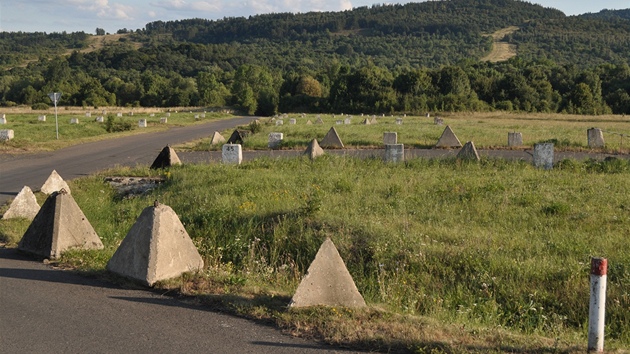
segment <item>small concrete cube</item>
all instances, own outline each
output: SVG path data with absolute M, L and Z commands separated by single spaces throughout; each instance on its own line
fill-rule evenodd
M 142 128 L 146 128 L 147 126 L 147 120 L 145 119 L 140 119 L 138 122 L 138 126 Z
M 383 135 L 383 141 L 384 145 L 388 145 L 397 144 L 397 132 L 384 132 Z
M 384 158 L 385 162 L 391 162 L 393 163 L 400 162 L 404 161 L 404 144 L 387 144 L 389 145 L 385 145 L 385 156 Z
M 274 149 L 278 148 L 282 145 L 283 139 L 283 133 L 275 132 L 273 132 L 268 134 L 268 147 L 272 149 Z
M 222 160 L 224 164 L 241 164 L 242 160 L 242 148 L 240 144 L 224 144 L 222 148 Z
M 522 146 L 523 142 L 522 133 L 518 132 L 509 132 L 508 135 L 508 147 L 517 146 Z
M 12 140 L 14 137 L 14 131 L 10 129 L 6 130 L 0 130 L 0 141 L 5 141 Z
M 71 117 L 70 124 L 79 124 L 79 119 L 77 118 L 72 118 Z
M 605 144 L 602 130 L 598 128 L 592 128 L 587 130 L 588 147 L 593 148 L 601 148 L 605 146 Z
M 540 143 L 534 145 L 533 162 L 535 167 L 540 168 L 547 170 L 551 170 L 553 168 L 554 154 L 554 143 Z

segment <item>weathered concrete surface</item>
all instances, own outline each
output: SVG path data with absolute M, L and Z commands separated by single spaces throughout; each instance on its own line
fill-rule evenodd
M 459 148 L 463 146 L 451 128 L 447 125 L 441 136 L 435 146 L 435 147 L 440 148 Z
M 23 218 L 33 220 L 39 211 L 40 207 L 38 203 L 35 196 L 32 191 L 28 186 L 24 186 L 10 205 L 8 210 L 3 214 L 2 219 Z
M 283 133 L 277 132 L 272 132 L 268 134 L 268 148 L 272 149 L 276 149 L 281 147 L 282 145 L 284 136 Z
M 52 259 L 58 258 L 64 252 L 72 248 L 87 249 L 102 249 L 103 245 L 100 239 L 72 196 L 63 191 L 54 192 L 49 196 L 18 244 L 18 249 L 30 253 Z
M 306 155 L 312 160 L 316 158 L 325 154 L 324 150 L 321 148 L 316 139 L 313 139 L 309 144 L 307 148 L 304 152 L 304 155 Z
M 230 143 L 222 145 L 222 162 L 225 164 L 236 164 L 238 165 L 242 163 L 242 146 L 239 144 L 228 144 Z
M 225 142 L 225 139 L 219 132 L 215 131 L 212 136 L 210 141 L 211 145 L 216 145 Z
M 588 146 L 592 148 L 601 148 L 605 146 L 605 143 L 603 133 L 601 129 L 597 128 L 591 128 L 587 130 L 587 134 Z
M 397 132 L 384 132 L 383 135 L 383 143 L 384 145 L 393 144 L 397 144 Z
M 54 169 L 42 186 L 40 190 L 41 192 L 49 195 L 62 189 L 64 189 L 67 193 L 71 193 L 70 189 L 68 185 L 58 173 Z
M 344 145 L 341 140 L 335 128 L 331 127 L 330 129 L 320 143 L 319 143 L 321 147 L 326 148 L 344 148 Z
M 480 159 L 479 155 L 475 146 L 473 142 L 469 140 L 463 147 L 457 155 L 457 158 L 465 160 L 472 160 L 479 161 Z
M 314 259 L 297 289 L 289 305 L 291 307 L 304 307 L 321 305 L 330 306 L 361 307 L 366 307 L 365 303 L 335 246 L 328 237 L 321 246 Z
M 156 205 L 145 208 L 135 223 L 127 234 L 107 265 L 107 269 L 112 272 L 141 282 L 146 285 L 151 286 L 158 281 L 177 277 L 186 272 L 195 271 L 203 268 L 203 261 L 176 213 L 170 207 L 156 202 Z
M 385 159 L 384 157 L 385 162 L 391 162 L 393 163 L 402 162 L 405 160 L 404 151 L 404 144 L 388 144 L 386 145 L 385 146 Z
M 165 146 L 161 151 L 151 165 L 149 169 L 160 169 L 165 168 L 176 165 L 181 165 L 181 162 L 176 152 L 169 146 Z
M 508 135 L 508 146 L 511 147 L 515 147 L 522 146 L 523 144 L 523 140 L 522 133 L 518 132 L 509 132 Z
M 533 159 L 533 163 L 535 167 L 540 168 L 547 170 L 551 170 L 553 168 L 554 156 L 554 143 L 541 143 L 534 145 Z

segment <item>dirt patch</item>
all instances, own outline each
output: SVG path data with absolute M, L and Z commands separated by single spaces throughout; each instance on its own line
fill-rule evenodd
M 493 47 L 491 52 L 487 55 L 481 59 L 481 61 L 498 62 L 507 60 L 517 55 L 517 50 L 516 45 L 510 44 L 503 40 L 506 36 L 518 30 L 519 28 L 515 26 L 511 26 L 499 30 L 490 35 L 493 39 Z

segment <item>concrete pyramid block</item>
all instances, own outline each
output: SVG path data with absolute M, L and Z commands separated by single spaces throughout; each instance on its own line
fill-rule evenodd
M 328 148 L 344 148 L 344 145 L 341 140 L 335 128 L 331 127 L 327 134 L 325 136 L 320 143 L 319 143 L 321 147 Z
M 238 130 L 235 130 L 227 141 L 227 144 L 243 144 L 243 139 L 250 135 L 250 131 L 246 130 L 242 130 L 236 129 Z
M 307 120 L 306 125 L 311 125 L 314 124 L 310 121 L 312 120 Z
M 211 145 L 216 145 L 225 142 L 225 139 L 219 132 L 215 131 L 212 136 L 210 141 Z
M 186 272 L 199 270 L 203 268 L 203 261 L 196 248 L 177 215 L 171 207 L 157 203 L 152 206 L 145 208 L 135 223 L 127 234 L 107 265 L 107 269 L 112 272 L 141 282 L 146 285 L 151 286 L 159 281 L 177 277 Z
M 180 165 L 181 162 L 175 151 L 171 147 L 167 145 L 167 146 L 163 148 L 151 165 L 149 169 L 160 169 L 168 167 L 175 165 Z
M 441 136 L 438 141 L 435 147 L 450 148 L 458 148 L 463 147 L 461 143 L 450 127 L 450 126 L 447 125 Z
M 372 117 L 370 121 L 370 124 L 376 124 L 378 123 L 376 119 L 376 117 Z
M 480 159 L 479 155 L 477 151 L 473 142 L 469 140 L 463 147 L 459 152 L 457 155 L 457 158 L 465 160 L 472 160 L 479 161 Z
M 324 123 L 321 117 L 320 117 L 316 120 L 315 124 L 324 124 Z
M 304 155 L 306 155 L 312 160 L 316 158 L 325 154 L 324 150 L 321 148 L 316 139 L 313 139 L 309 144 L 307 148 L 304 153 Z
M 323 305 L 328 306 L 365 307 L 366 304 L 362 296 L 359 292 L 353 280 L 335 246 L 328 237 L 321 246 L 314 259 L 297 289 L 288 307 L 303 307 Z
M 69 194 L 71 193 L 68 185 L 56 171 L 57 170 L 53 170 L 45 182 L 42 186 L 40 190 L 42 192 L 49 195 L 55 192 L 59 191 L 63 189 Z
M 361 124 L 366 125 L 370 125 L 371 123 L 370 119 L 369 118 L 365 118 L 362 122 Z
M 72 248 L 85 249 L 103 249 L 103 244 L 84 214 L 71 195 L 62 190 L 53 193 L 48 197 L 23 236 L 18 245 L 18 249 L 27 252 L 53 259 L 57 258 L 64 252 Z
M 2 219 L 23 218 L 33 220 L 39 211 L 40 207 L 38 203 L 35 196 L 32 191 L 28 186 L 24 186 L 22 190 L 18 194 L 14 200 L 11 203 L 8 210 L 3 214 Z

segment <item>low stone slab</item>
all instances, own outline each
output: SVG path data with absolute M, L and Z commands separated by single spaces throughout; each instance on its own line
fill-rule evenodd
M 55 192 L 59 191 L 63 189 L 69 194 L 71 193 L 68 185 L 58 173 L 54 169 L 42 186 L 40 190 L 41 192 L 49 195 Z
M 145 119 L 140 119 L 138 122 L 138 126 L 141 128 L 146 128 L 147 126 L 147 120 Z
M 43 122 L 47 121 L 46 120 L 46 115 L 39 115 L 38 117 L 38 121 Z
M 321 246 L 290 302 L 289 307 L 330 306 L 361 307 L 365 307 L 366 304 L 362 296 L 359 292 L 353 280 L 335 246 L 328 237 Z
M 440 126 L 444 124 L 444 123 L 443 119 L 438 117 L 434 117 L 434 123 L 435 125 L 439 125 Z
M 278 119 L 279 120 L 276 120 L 275 124 L 277 125 L 275 126 L 279 126 L 283 125 L 283 121 L 282 119 Z
M 289 124 L 291 125 L 295 125 L 297 122 L 297 120 L 293 118 L 291 119 L 289 119 Z
M 344 118 L 344 123 L 345 125 L 349 125 L 351 124 L 351 120 L 350 118 L 346 118 L 345 120 Z
M 242 148 L 240 144 L 225 144 L 222 148 L 222 160 L 224 164 L 242 164 Z
M 99 123 L 103 123 L 104 121 L 104 117 L 102 116 L 97 116 L 95 120 L 95 121 Z
M 593 148 L 601 148 L 605 146 L 605 143 L 603 133 L 601 129 L 597 128 L 591 128 L 587 130 L 588 147 Z
M 13 139 L 14 137 L 14 131 L 11 129 L 2 129 L 4 130 L 0 130 L 0 141 L 8 141 Z
M 395 123 L 395 124 L 400 125 L 404 124 L 403 123 L 403 119 L 401 118 L 396 118 Z
M 203 268 L 203 261 L 192 241 L 177 215 L 170 207 L 156 202 L 153 206 L 145 208 L 127 234 L 107 265 L 108 271 L 136 280 L 148 286 L 153 286 L 156 282 L 180 276 L 186 272 L 198 271 Z
M 554 143 L 540 143 L 534 145 L 533 161 L 534 167 L 541 168 L 546 170 L 550 170 L 553 168 L 554 154 Z
M 19 250 L 52 259 L 58 258 L 66 251 L 73 248 L 84 249 L 103 249 L 103 244 L 86 217 L 71 195 L 62 190 L 53 193 L 48 197 L 28 228 L 18 245 Z
M 71 118 L 70 120 L 70 124 L 79 124 L 79 119 L 77 118 Z
M 402 162 L 404 161 L 404 144 L 389 144 L 385 145 L 385 156 L 384 158 L 385 162 L 389 162 L 393 163 Z
M 397 144 L 397 132 L 384 132 L 383 135 L 383 144 L 386 145 L 393 144 Z
M 508 147 L 515 147 L 522 146 L 523 144 L 523 140 L 522 133 L 518 132 L 509 132 L 508 135 Z
M 271 132 L 268 136 L 268 148 L 272 149 L 276 149 L 281 147 L 283 142 L 283 133 L 275 132 Z
M 161 117 L 160 119 L 160 123 L 163 124 L 169 123 L 168 122 L 168 118 L 166 117 Z
M 24 186 L 18 194 L 13 200 L 10 205 L 8 210 L 4 213 L 2 217 L 3 219 L 22 218 L 33 220 L 39 211 L 40 207 L 37 201 L 35 196 L 32 191 L 28 186 Z

